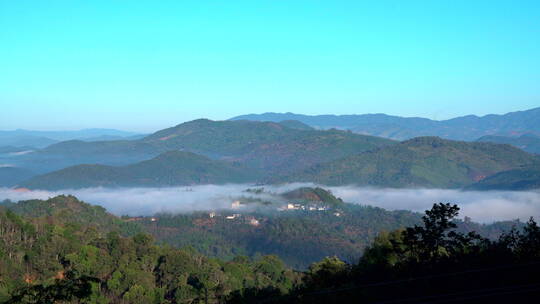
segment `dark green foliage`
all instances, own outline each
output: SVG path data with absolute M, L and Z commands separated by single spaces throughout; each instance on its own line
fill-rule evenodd
M 214 218 L 210 218 L 208 213 L 181 214 L 177 215 L 163 214 L 155 216 L 158 221 L 151 221 L 150 216 L 137 221 L 160 242 L 177 247 L 191 246 L 204 255 L 228 259 L 240 254 L 255 257 L 266 254 L 276 254 L 290 266 L 296 269 L 307 269 L 310 264 L 329 256 L 336 256 L 350 263 L 356 260 L 379 233 L 417 224 L 421 221 L 421 215 L 406 211 L 389 211 L 379 208 L 340 203 L 339 208 L 322 211 L 313 211 L 295 210 L 289 211 L 241 212 L 242 217 L 232 220 L 225 219 L 233 212 L 218 212 Z M 467 233 L 475 231 L 489 238 L 497 238 L 502 232 L 511 229 L 514 224 L 521 228 L 522 222 L 501 222 L 488 225 L 482 225 L 468 221 L 456 221 L 459 232 Z M 251 217 L 257 219 L 259 224 L 254 226 L 250 222 Z
M 290 266 L 296 269 L 306 269 L 312 263 L 320 260 L 327 256 L 337 256 L 350 262 L 358 258 L 364 249 L 380 231 L 387 231 L 414 224 L 420 220 L 420 215 L 405 211 L 396 211 L 392 212 L 379 208 L 359 206 L 341 203 L 340 216 L 335 216 L 336 210 L 318 211 L 294 210 L 290 211 L 244 212 L 240 218 L 232 220 L 224 218 L 233 212 L 217 212 L 215 218 L 209 218 L 208 213 L 200 213 L 175 215 L 163 214 L 155 216 L 158 221 L 152 222 L 149 217 L 138 222 L 160 242 L 178 247 L 192 246 L 205 255 L 218 257 L 224 259 L 231 259 L 236 255 L 246 255 L 253 257 L 268 254 L 276 254 Z M 249 222 L 251 218 L 256 218 L 260 224 L 254 225 Z
M 100 283 L 99 279 L 87 276 L 77 276 L 76 271 L 70 271 L 66 273 L 64 278 L 60 279 L 55 279 L 54 283 L 49 285 L 38 284 L 25 287 L 15 292 L 13 296 L 5 303 L 8 304 L 53 304 L 61 302 L 70 302 L 74 300 L 82 300 L 90 298 L 92 294 L 92 283 Z
M 76 229 L 83 227 L 87 229 L 93 229 L 97 231 L 120 231 L 124 234 L 128 235 L 132 235 L 141 231 L 141 227 L 135 223 L 125 222 L 110 214 L 102 206 L 91 205 L 78 200 L 76 197 L 69 195 L 62 195 L 46 200 L 29 200 L 16 203 L 9 202 L 1 203 L 0 206 L 4 206 L 8 211 L 27 218 L 31 218 L 35 221 L 40 222 L 45 222 L 51 224 L 58 224 Z
M 319 187 L 311 188 L 313 187 L 303 187 L 281 194 L 284 198 L 290 201 L 305 204 L 311 204 L 315 203 L 322 204 L 336 208 L 343 205 L 343 201 L 339 198 L 335 197 L 330 191 Z
M 519 264 L 539 261 L 540 257 L 540 227 L 531 219 L 521 230 L 513 229 L 495 241 L 468 231 L 475 228 L 486 229 L 468 221 L 453 221 L 459 209 L 451 204 L 437 204 L 422 217 L 423 224 L 379 235 L 357 264 L 346 263 L 334 254 L 346 255 L 347 246 L 342 246 L 347 239 L 362 249 L 376 232 L 377 222 L 380 229 L 392 230 L 397 220 L 400 226 L 418 222 L 418 215 L 404 212 L 388 212 L 378 208 L 340 205 L 341 217 L 336 217 L 332 211 L 318 213 L 296 211 L 263 216 L 254 213 L 242 215 L 259 217 L 261 225 L 255 227 L 241 221 L 217 220 L 213 223 L 203 214 L 156 217 L 157 221 L 142 219 L 136 225 L 127 218 L 121 220 L 108 214 L 101 208 L 83 203 L 70 196 L 60 196 L 46 201 L 32 200 L 15 204 L 6 200 L 0 207 L 0 302 L 17 303 L 299 303 L 328 303 L 333 301 L 366 302 L 429 294 L 456 292 L 488 286 L 500 288 L 508 284 L 526 284 L 537 275 L 538 267 L 529 264 L 524 271 Z M 135 232 L 140 223 L 158 238 L 168 235 L 193 235 L 192 245 L 206 242 L 215 248 L 228 244 L 232 250 L 227 261 L 206 257 L 190 247 L 179 249 L 156 245 L 151 235 Z M 295 255 L 302 260 L 316 260 L 303 274 L 290 270 L 279 257 L 274 255 L 261 256 L 263 252 L 275 252 L 287 259 Z M 245 238 L 252 242 L 244 250 L 255 257 L 250 258 L 234 252 Z M 475 271 L 490 266 L 495 272 Z M 467 273 L 471 269 L 476 270 L 465 277 L 455 272 Z M 130 222 L 127 233 L 123 221 Z M 313 193 L 304 189 L 296 193 Z
M 481 237 L 475 233 L 462 233 L 456 230 L 457 225 L 453 220 L 460 209 L 455 205 L 438 203 L 423 216 L 423 224 L 390 233 L 381 234 L 367 250 L 358 263 L 353 265 L 345 265 L 337 259 L 328 259 L 313 265 L 304 280 L 304 285 L 287 295 L 274 297 L 265 301 L 271 303 L 451 303 L 495 303 L 526 302 L 540 295 L 538 272 L 540 268 L 540 228 L 533 219 L 529 220 L 522 231 L 514 229 L 501 235 L 496 241 Z
M 121 236 L 122 227 L 117 223 L 121 220 L 105 213 L 100 207 L 93 207 L 77 201 L 72 197 L 63 196 L 44 201 L 26 201 L 20 207 L 6 202 L 0 209 L 0 302 L 17 303 L 136 303 L 221 303 L 230 297 L 243 295 L 246 290 L 258 290 L 273 289 L 284 295 L 298 283 L 301 275 L 287 268 L 281 260 L 274 256 L 260 257 L 254 260 L 239 257 L 228 262 L 208 258 L 188 248 L 176 250 L 166 246 L 157 246 L 149 235 L 139 233 L 131 237 Z M 72 213 L 66 213 L 68 209 L 73 209 Z

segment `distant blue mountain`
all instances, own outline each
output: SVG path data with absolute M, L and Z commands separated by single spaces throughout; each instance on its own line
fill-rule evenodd
M 101 140 L 137 139 L 142 137 L 141 135 L 136 133 L 112 129 L 102 129 L 95 128 L 91 129 L 87 129 L 68 131 L 45 131 L 25 130 L 21 129 L 5 131 L 0 131 L 0 146 L 5 146 L 42 148 L 61 141 L 72 140 L 76 139 L 88 141 Z
M 437 136 L 448 139 L 472 141 L 484 136 L 491 135 L 517 137 L 523 134 L 529 134 L 540 135 L 540 107 L 528 110 L 513 112 L 502 115 L 492 114 L 480 117 L 471 115 L 440 121 L 416 117 L 402 117 L 383 114 L 339 115 L 306 115 L 290 113 L 275 113 L 251 114 L 234 117 L 230 120 L 244 120 L 280 122 L 286 120 L 295 120 L 319 129 L 328 129 L 333 128 L 350 130 L 357 133 L 383 137 L 400 140 L 404 140 L 420 136 Z

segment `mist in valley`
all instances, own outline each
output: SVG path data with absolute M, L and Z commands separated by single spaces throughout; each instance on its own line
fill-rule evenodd
M 0 188 L 0 200 L 8 199 L 14 201 L 33 199 L 45 199 L 63 194 L 71 194 L 88 203 L 102 206 L 112 213 L 118 215 L 140 216 L 166 212 L 171 213 L 185 213 L 197 211 L 230 209 L 233 201 L 239 198 L 255 198 L 280 204 L 286 202 L 276 195 L 304 186 L 319 186 L 314 184 L 304 183 L 292 183 L 278 186 L 264 186 L 264 192 L 259 194 L 244 191 L 248 189 L 262 188 L 247 184 L 205 185 L 182 187 L 156 188 L 90 188 L 73 190 L 47 191 L 37 190 L 23 191 L 6 188 Z M 504 220 L 512 220 L 516 219 L 525 220 L 532 216 L 536 218 L 540 217 L 540 191 L 467 191 L 440 189 L 403 189 L 358 187 L 352 186 L 332 187 L 320 186 L 332 190 L 332 193 L 346 202 L 355 204 L 375 206 L 390 210 L 408 210 L 420 212 L 430 208 L 435 202 L 446 202 L 458 204 L 461 208 L 460 217 L 468 216 L 474 221 L 485 223 Z

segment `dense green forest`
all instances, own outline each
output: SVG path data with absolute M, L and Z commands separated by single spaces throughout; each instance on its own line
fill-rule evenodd
M 242 297 L 240 303 L 255 303 L 263 298 L 265 303 L 524 303 L 529 303 L 540 296 L 540 228 L 531 217 L 522 230 L 511 229 L 494 240 L 487 239 L 474 232 L 465 233 L 459 232 L 453 219 L 458 215 L 459 209 L 457 205 L 438 203 L 431 210 L 427 210 L 421 224 L 379 235 L 357 263 L 348 264 L 335 257 L 330 257 L 311 265 L 300 285 L 288 294 L 266 299 L 261 296 Z
M 290 270 L 277 256 L 262 256 L 255 260 L 240 256 L 228 261 L 208 258 L 189 248 L 175 249 L 168 246 L 157 246 L 148 234 L 139 233 L 137 225 L 125 222 L 105 212 L 102 208 L 85 204 L 70 196 L 60 196 L 44 202 L 36 200 L 0 207 L 0 302 L 15 303 L 80 303 L 77 298 L 84 297 L 84 303 L 218 303 L 234 296 L 241 296 L 245 290 L 268 290 L 278 294 L 285 293 L 298 284 L 302 274 Z
M 528 254 L 533 254 L 539 245 L 530 244 L 531 232 L 538 228 L 530 221 L 522 233 L 523 223 L 513 222 L 519 230 L 511 230 L 512 223 L 493 225 L 480 225 L 467 221 L 455 221 L 456 207 L 439 204 L 423 218 L 411 212 L 391 212 L 376 208 L 349 205 L 341 202 L 332 209 L 321 212 L 302 210 L 284 211 L 273 214 L 242 213 L 240 218 L 232 220 L 204 213 L 137 218 L 112 216 L 101 207 L 84 203 L 71 196 L 59 196 L 45 201 L 33 200 L 16 203 L 5 201 L 0 206 L 0 300 L 12 303 L 258 303 L 262 300 L 279 303 L 313 302 L 310 295 L 319 290 L 342 297 L 374 299 L 380 296 L 375 290 L 372 294 L 358 293 L 358 286 L 373 281 L 415 276 L 454 267 L 446 263 L 460 263 L 474 253 L 474 263 L 521 263 L 526 241 Z M 290 195 L 317 200 L 312 194 L 329 195 L 317 189 L 289 192 Z M 433 232 L 430 227 L 441 224 L 447 225 Z M 252 235 L 252 243 L 239 241 Z M 313 261 L 309 266 L 302 263 L 302 259 Z M 425 245 L 428 236 L 436 239 Z M 492 254 L 494 249 L 501 250 L 496 257 Z M 463 268 L 475 264 L 458 264 Z M 472 231 L 481 231 L 487 238 Z M 439 220 L 441 211 L 446 218 Z M 340 293 L 343 288 L 352 292 Z M 494 258 L 485 260 L 486 255 Z

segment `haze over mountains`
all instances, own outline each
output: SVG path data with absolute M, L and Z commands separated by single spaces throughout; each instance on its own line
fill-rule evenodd
M 55 143 L 62 141 L 77 139 L 89 141 L 104 140 L 135 139 L 140 137 L 138 133 L 117 130 L 113 129 L 103 129 L 96 128 L 92 129 L 85 129 L 73 131 L 37 131 L 20 129 L 9 131 L 0 131 L 0 147 L 8 146 L 32 148 L 42 148 Z
M 190 152 L 170 151 L 159 155 L 155 158 L 130 165 L 119 167 L 100 165 L 78 165 L 33 178 L 21 184 L 22 187 L 38 189 L 50 189 L 54 190 L 95 187 L 140 187 L 171 186 L 197 184 L 209 184 L 242 183 L 252 181 L 257 178 L 256 173 L 252 170 L 243 169 L 240 165 L 222 161 L 214 160 Z
M 480 117 L 469 116 L 440 122 L 414 118 L 398 118 L 386 115 L 310 116 L 291 114 L 263 114 L 254 118 L 279 120 L 280 122 L 237 120 L 253 116 L 244 116 L 225 121 L 199 119 L 161 130 L 139 139 L 90 141 L 76 140 L 63 141 L 37 150 L 13 147 L 0 148 L 0 181 L 3 186 L 21 186 L 46 189 L 79 188 L 98 186 L 113 187 L 147 186 L 158 187 L 201 184 L 249 182 L 255 183 L 311 182 L 329 185 L 353 185 L 385 187 L 474 188 L 476 183 L 500 173 L 495 184 L 490 182 L 490 186 L 478 186 L 478 189 L 534 189 L 538 187 L 537 175 L 532 173 L 540 162 L 540 157 L 509 145 L 492 143 L 497 142 L 510 143 L 534 153 L 540 122 L 540 107 L 532 110 Z M 391 137 L 402 136 L 419 125 L 416 131 L 444 137 L 463 137 L 476 139 L 476 134 L 505 134 L 513 137 L 487 135 L 475 142 L 455 141 L 432 136 L 418 137 L 401 142 L 381 137 L 356 133 L 362 125 L 375 129 L 389 126 L 388 122 L 402 130 L 397 133 L 382 133 Z M 516 170 L 527 170 L 526 180 L 521 180 Z M 325 129 L 332 126 L 350 130 Z M 304 121 L 290 120 L 286 118 L 297 118 Z M 448 133 L 446 129 L 459 131 Z M 87 135 L 98 131 L 88 131 Z

